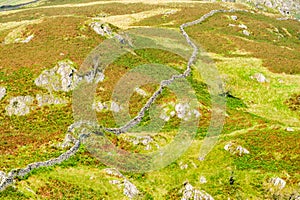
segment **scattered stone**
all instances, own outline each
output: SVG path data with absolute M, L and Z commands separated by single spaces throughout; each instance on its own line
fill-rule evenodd
M 286 130 L 288 132 L 294 132 L 294 129 L 291 127 L 287 127 Z
M 118 113 L 121 109 L 122 111 L 122 107 L 115 102 L 113 100 L 111 103 L 110 110 L 113 112 Z
M 113 168 L 106 168 L 105 171 L 108 175 L 113 176 L 120 178 L 124 178 L 124 177 L 117 169 Z
M 214 198 L 206 192 L 202 190 L 200 190 L 194 189 L 194 188 L 190 183 L 186 182 L 187 183 L 184 183 L 183 195 L 181 199 L 182 200 L 192 200 L 190 199 L 199 200 L 204 200 L 202 199 L 209 200 L 214 200 Z
M 180 169 L 183 170 L 188 168 L 188 164 L 183 164 L 181 161 L 180 163 L 179 166 L 180 164 Z
M 200 179 L 200 183 L 203 184 L 207 183 L 207 181 L 205 177 L 203 176 L 201 176 Z
M 199 111 L 194 109 L 195 110 L 190 110 L 190 105 L 189 107 L 188 103 L 182 104 L 184 103 L 180 103 L 175 106 L 175 109 L 177 113 L 177 117 L 186 121 L 187 121 L 192 117 L 193 117 L 192 115 L 197 118 L 201 116 L 200 112 Z
M 20 41 L 20 43 L 27 43 L 31 41 L 34 37 L 34 34 L 33 34 L 31 35 L 30 35 L 23 40 Z M 17 40 L 16 42 L 18 42 Z
M 233 24 L 228 24 L 229 27 L 235 27 L 237 25 Z
M 118 185 L 121 184 L 121 181 L 117 180 L 110 180 L 109 183 L 114 185 Z
M 241 24 L 237 27 L 244 29 L 248 29 L 248 27 L 246 25 L 242 24 Z
M 238 18 L 237 16 L 233 15 L 231 17 L 232 20 L 236 21 Z
M 239 154 L 237 155 L 242 156 L 244 154 L 249 154 L 250 152 L 246 149 L 239 145 L 234 144 L 234 143 L 231 142 L 227 144 L 224 147 L 224 149 L 232 154 Z
M 136 89 L 135 87 L 135 92 L 136 92 L 140 95 L 144 97 L 148 96 L 147 95 L 147 93 L 142 89 L 137 87 Z
M 176 13 L 178 11 L 176 10 L 170 10 L 166 12 L 165 11 L 164 15 L 171 15 Z
M 139 193 L 139 191 L 134 184 L 133 184 L 129 181 L 125 179 L 124 182 L 124 187 L 123 194 L 130 198 L 131 199 L 135 198 Z
M 96 112 L 101 112 L 101 111 L 106 108 L 108 107 L 104 104 L 100 102 L 94 102 L 92 105 L 92 109 L 98 111 Z
M 0 87 L 0 101 L 3 99 L 6 94 L 6 88 L 4 87 Z
M 49 105 L 53 104 L 56 105 L 61 104 L 65 104 L 69 101 L 59 98 L 55 98 L 54 96 L 50 95 L 45 95 L 37 94 L 36 97 L 37 103 L 38 101 L 38 106 L 41 107 L 45 105 Z
M 21 116 L 28 114 L 30 111 L 31 110 L 30 107 L 33 103 L 33 97 L 29 96 L 18 96 L 10 99 L 10 104 L 5 108 L 7 112 L 8 115 L 10 116 L 14 115 Z
M 250 32 L 247 30 L 243 30 L 243 34 L 247 36 L 250 36 Z
M 254 79 L 255 79 L 260 83 L 264 83 L 268 82 L 268 81 L 264 75 L 260 73 L 257 73 L 255 74 L 249 78 Z
M 271 185 L 272 183 L 273 185 L 274 186 L 281 190 L 282 189 L 285 187 L 286 183 L 287 182 L 282 179 L 278 177 L 274 177 L 276 178 L 271 178 L 270 181 Z

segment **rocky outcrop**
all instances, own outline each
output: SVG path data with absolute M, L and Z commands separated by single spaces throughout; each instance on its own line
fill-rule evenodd
M 25 115 L 29 113 L 31 109 L 31 106 L 33 103 L 34 98 L 30 96 L 18 96 L 10 99 L 10 101 L 9 105 L 5 108 L 7 112 L 8 115 L 10 116 L 14 115 L 21 116 Z

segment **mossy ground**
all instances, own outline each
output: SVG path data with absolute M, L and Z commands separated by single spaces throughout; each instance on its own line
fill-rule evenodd
M 209 154 L 204 162 L 198 161 L 198 154 L 204 137 L 209 126 L 211 101 L 206 86 L 198 72 L 193 67 L 192 76 L 188 80 L 196 92 L 196 96 L 202 105 L 201 111 L 202 115 L 195 139 L 185 154 L 165 168 L 158 171 L 140 174 L 124 172 L 125 176 L 142 192 L 141 199 L 179 199 L 183 182 L 188 180 L 191 184 L 208 192 L 216 199 L 273 199 L 272 194 L 268 193 L 266 185 L 270 177 L 277 176 L 284 178 L 288 185 L 282 192 L 282 199 L 287 195 L 299 190 L 300 176 L 299 149 L 300 139 L 299 110 L 291 109 L 291 105 L 298 105 L 295 97 L 300 94 L 300 61 L 300 31 L 300 24 L 293 21 L 278 21 L 275 17 L 259 14 L 238 12 L 238 22 L 231 21 L 229 14 L 218 14 L 203 23 L 187 29 L 188 34 L 206 50 L 215 62 L 228 90 L 232 96 L 227 98 L 227 115 L 222 134 L 217 144 Z M 35 86 L 34 79 L 45 69 L 52 68 L 59 60 L 70 59 L 79 66 L 92 49 L 102 42 L 105 38 L 95 34 L 85 23 L 89 20 L 104 13 L 110 16 L 135 13 L 159 8 L 180 9 L 172 15 L 157 15 L 132 24 L 134 26 L 148 26 L 176 28 L 184 22 L 194 20 L 213 9 L 227 8 L 227 4 L 219 3 L 176 3 L 160 5 L 112 3 L 79 7 L 50 7 L 64 3 L 59 0 L 46 3 L 47 8 L 26 9 L 1 16 L 0 23 L 6 23 L 16 21 L 42 19 L 39 23 L 26 25 L 26 29 L 35 35 L 34 39 L 26 44 L 18 44 L 0 45 L 0 85 L 7 87 L 7 94 L 0 104 L 0 169 L 6 172 L 17 167 L 23 167 L 32 162 L 46 160 L 57 156 L 65 151 L 54 147 L 65 138 L 67 127 L 73 122 L 71 102 L 64 106 L 48 106 L 34 110 L 27 117 L 6 116 L 5 107 L 11 97 L 19 95 L 35 95 L 46 91 Z M 106 175 L 102 170 L 106 167 L 82 147 L 78 153 L 68 161 L 48 169 L 37 170 L 0 194 L 0 199 L 126 199 L 121 190 L 108 182 L 113 178 Z M 150 49 L 137 51 L 136 55 L 128 54 L 119 59 L 106 69 L 106 78 L 101 86 L 104 90 L 96 91 L 101 100 L 110 101 L 114 84 L 129 70 L 140 64 L 153 62 L 167 65 L 181 72 L 186 61 L 167 52 Z M 235 141 L 249 150 L 250 154 L 243 157 L 232 156 L 222 148 L 228 141 Z M 147 100 L 135 95 L 131 99 L 130 113 L 134 116 Z M 111 111 L 96 115 L 102 125 L 111 127 L 115 125 Z M 162 134 L 167 140 L 172 137 L 167 134 L 176 130 L 179 120 L 175 119 L 167 123 Z M 237 27 L 228 27 L 229 23 L 243 23 L 248 26 L 251 36 L 246 38 Z M 270 82 L 258 83 L 249 77 L 256 73 L 263 73 Z M 0 33 L 1 42 L 14 28 L 2 28 Z M 172 98 L 172 93 L 166 92 L 157 102 L 165 102 Z M 121 139 L 116 141 L 122 148 L 135 149 Z M 143 88 L 152 93 L 158 86 L 153 84 Z M 233 170 L 235 181 L 234 185 L 229 185 L 229 178 Z M 200 184 L 199 178 L 203 175 L 207 178 L 207 184 Z M 188 164 L 188 169 L 180 170 L 179 162 Z M 284 129 L 289 126 L 294 127 L 295 132 L 288 132 Z M 72 93 L 60 94 L 70 99 Z M 91 1 L 77 1 L 86 3 Z M 241 8 L 246 6 L 236 5 Z

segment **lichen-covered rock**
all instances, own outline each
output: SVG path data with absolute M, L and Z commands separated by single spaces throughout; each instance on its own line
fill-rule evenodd
M 63 91 L 67 92 L 73 90 L 76 86 L 78 82 L 78 78 L 79 78 L 76 73 L 78 71 L 74 68 L 74 64 L 73 62 L 69 60 L 64 60 L 66 61 L 60 61 L 54 68 L 47 70 L 43 71 L 38 78 L 35 79 L 35 84 L 40 87 L 46 88 L 50 91 Z
M 6 94 L 6 88 L 4 87 L 0 87 L 0 101 L 3 99 Z
M 5 108 L 7 112 L 8 115 L 10 116 L 14 115 L 21 116 L 25 115 L 29 113 L 31 109 L 31 107 L 30 107 L 33 103 L 34 98 L 30 96 L 18 96 L 10 99 L 10 101 L 9 105 Z
M 110 27 L 106 24 L 99 22 L 92 22 L 91 24 L 90 22 L 90 27 L 98 34 L 102 36 L 104 36 L 108 35 L 108 36 L 112 35 L 112 32 Z

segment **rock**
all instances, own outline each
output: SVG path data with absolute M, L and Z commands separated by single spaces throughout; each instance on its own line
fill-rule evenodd
M 114 185 L 118 185 L 122 183 L 118 180 L 110 180 L 109 183 Z
M 45 95 L 37 94 L 36 97 L 37 103 L 38 101 L 38 106 L 41 107 L 45 105 L 49 105 L 53 104 L 56 105 L 61 104 L 65 104 L 69 101 L 59 98 L 55 98 L 54 96 L 50 95 Z
M 98 111 L 96 112 L 100 112 L 107 107 L 106 106 L 106 105 L 100 102 L 94 102 L 92 105 L 92 109 Z
M 180 169 L 183 170 L 188 168 L 188 164 L 183 164 L 182 162 L 178 165 L 180 165 Z
M 20 41 L 20 43 L 27 43 L 31 41 L 34 37 L 34 34 L 31 35 L 27 37 L 23 40 Z
M 203 176 L 201 176 L 200 179 L 200 183 L 203 184 L 207 183 L 207 181 L 205 177 Z
M 294 129 L 291 127 L 287 127 L 286 130 L 288 132 L 294 132 Z
M 231 17 L 232 20 L 236 21 L 238 18 L 237 16 L 233 15 Z
M 108 175 L 114 176 L 120 178 L 124 178 L 124 177 L 117 169 L 113 168 L 106 168 L 105 171 Z
M 63 142 L 60 146 L 60 147 L 64 149 L 64 148 L 71 147 L 73 143 L 74 144 L 76 142 L 76 138 L 75 138 L 70 134 L 66 134 L 65 138 Z
M 286 184 L 286 183 L 287 182 L 282 179 L 278 177 L 274 177 L 276 178 L 271 178 L 270 181 L 271 185 L 272 183 L 273 185 L 274 186 L 280 189 L 280 190 L 284 188 Z
M 214 200 L 214 198 L 206 192 L 202 190 L 195 189 L 190 183 L 186 182 L 187 183 L 184 183 L 183 195 L 181 199 L 182 200 L 189 200 L 193 199 L 196 200 L 204 200 L 202 199 L 209 200 Z
M 74 64 L 71 60 L 67 60 L 65 61 L 60 61 L 54 68 L 47 70 L 43 71 L 35 80 L 35 84 L 40 87 L 48 89 L 50 91 L 63 91 L 67 92 L 73 90 L 76 86 L 78 82 L 78 77 L 76 73 L 78 71 L 74 68 Z
M 6 94 L 6 88 L 4 87 L 0 87 L 0 101 L 3 99 Z
M 110 109 L 111 111 L 116 113 L 120 111 L 121 109 L 122 111 L 122 107 L 115 102 L 113 100 L 111 103 Z
M 247 26 L 243 24 L 239 24 L 238 27 L 244 29 L 248 29 L 248 27 Z
M 246 30 L 243 30 L 243 34 L 247 36 L 250 36 L 250 32 Z
M 260 73 L 257 73 L 255 74 L 249 78 L 254 79 L 255 79 L 260 83 L 264 83 L 268 82 L 268 81 L 264 75 Z
M 224 146 L 224 149 L 234 155 L 235 154 L 239 154 L 237 155 L 241 156 L 245 154 L 249 154 L 250 153 L 247 149 L 242 147 L 242 146 L 234 144 L 235 143 L 230 142 Z
M 9 116 L 13 115 L 22 116 L 28 114 L 30 111 L 31 110 L 30 107 L 33 103 L 33 97 L 29 96 L 18 96 L 10 99 L 10 104 L 5 108 Z
M 124 187 L 123 194 L 130 198 L 131 199 L 135 198 L 139 193 L 139 191 L 134 184 L 133 184 L 129 181 L 125 179 L 124 182 Z
M 91 28 L 98 34 L 102 36 L 108 35 L 108 36 L 112 35 L 112 32 L 110 28 L 107 24 L 105 24 L 98 22 L 92 22 L 90 25 Z
M 137 87 L 136 89 L 135 87 L 135 92 L 144 97 L 148 96 L 147 95 L 147 94 L 144 90 Z

